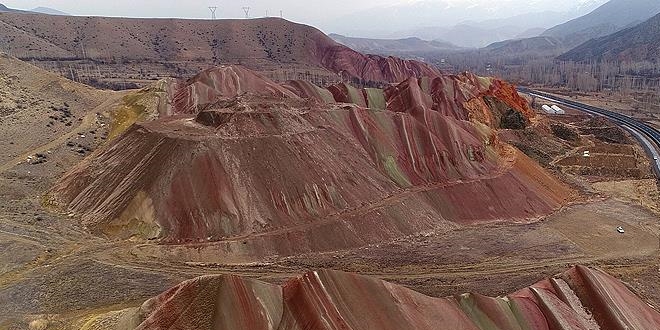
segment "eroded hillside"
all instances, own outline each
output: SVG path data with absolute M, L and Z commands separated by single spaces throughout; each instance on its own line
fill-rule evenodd
M 443 298 L 432 298 L 397 285 L 362 276 L 334 271 L 310 272 L 278 286 L 232 276 L 206 276 L 187 281 L 144 303 L 141 307 L 114 312 L 91 319 L 83 326 L 85 330 L 189 328 L 202 329 L 393 329 L 461 329 L 465 330 L 506 329 L 650 329 L 660 326 L 660 313 L 643 302 L 621 282 L 600 270 L 577 266 L 563 273 L 502 297 L 493 298 L 474 293 L 469 293 Z
M 173 97 L 171 116 L 135 125 L 66 174 L 49 195 L 50 202 L 81 218 L 86 226 L 111 237 L 159 239 L 168 243 L 206 243 L 226 253 L 257 256 L 331 250 L 367 245 L 428 230 L 499 221 L 527 221 L 549 213 L 566 203 L 572 191 L 514 148 L 499 141 L 496 133 L 506 115 L 516 112 L 523 123 L 534 115 L 512 86 L 501 81 L 468 75 L 409 80 L 385 90 L 361 90 L 345 85 L 328 88 L 337 99 L 345 98 L 340 91 L 349 91 L 352 103 L 322 103 L 317 99 L 301 98 L 308 89 L 301 83 L 289 83 L 286 89 L 241 67 L 222 67 L 203 73 L 180 86 Z M 369 95 L 387 105 L 382 109 L 357 106 L 369 103 Z

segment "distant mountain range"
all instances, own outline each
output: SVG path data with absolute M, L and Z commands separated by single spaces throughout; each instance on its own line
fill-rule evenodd
M 70 14 L 60 11 L 56 9 L 45 7 L 39 7 L 32 9 L 31 12 L 46 14 L 53 15 L 70 16 Z
M 342 44 L 360 52 L 372 54 L 390 55 L 394 54 L 404 56 L 408 54 L 416 54 L 452 50 L 457 50 L 461 48 L 450 43 L 439 41 L 427 41 L 415 37 L 399 39 L 380 39 L 358 38 L 348 37 L 336 34 L 330 34 L 329 37 Z
M 536 37 L 510 40 L 494 43 L 486 47 L 485 49 L 491 52 L 499 54 L 517 54 L 533 52 L 556 52 L 561 46 L 561 42 L 553 37 L 541 36 Z
M 427 29 L 432 31 L 433 40 L 444 40 L 465 47 L 478 48 L 496 41 L 504 40 L 516 37 L 520 33 L 523 28 L 517 26 L 509 25 L 493 27 L 489 28 L 480 26 L 480 24 L 470 23 L 464 23 L 448 28 L 441 28 L 439 27 Z
M 465 0 L 456 6 L 453 1 L 441 0 L 425 0 L 423 1 L 411 1 L 393 6 L 383 6 L 345 16 L 325 25 L 327 31 L 355 37 L 398 39 L 409 37 L 417 37 L 424 40 L 441 40 L 463 47 L 479 48 L 494 42 L 515 38 L 538 36 L 546 29 L 587 13 L 607 0 L 555 0 L 551 5 L 547 2 L 520 0 L 503 1 Z
M 647 20 L 660 12 L 660 0 L 611 0 L 588 14 L 551 28 L 543 33 L 544 36 L 554 37 L 562 42 L 566 48 L 571 48 L 577 46 L 584 42 L 594 38 L 603 37 L 628 27 L 631 27 Z
M 548 28 L 567 21 L 577 16 L 571 13 L 547 11 L 548 12 L 531 13 L 513 16 L 502 19 L 491 19 L 483 21 L 465 21 L 450 27 L 423 27 L 394 33 L 392 37 L 415 36 L 427 40 L 442 40 L 463 47 L 480 48 L 495 42 L 513 39 L 539 36 Z
M 0 4 L 0 12 L 25 12 L 25 11 L 9 8 L 4 5 L 5 4 Z
M 604 37 L 593 39 L 558 57 L 562 60 L 581 61 L 593 60 L 598 61 L 604 60 L 652 61 L 660 64 L 660 13 L 645 22 L 634 27 L 626 29 Z
M 503 53 L 507 51 L 526 52 L 550 52 L 554 54 L 560 54 L 594 38 L 602 37 L 641 23 L 660 12 L 660 0 L 616 0 L 574 1 L 571 6 L 563 0 L 556 0 L 555 10 L 570 9 L 570 11 L 550 11 L 534 12 L 533 9 L 541 9 L 536 2 L 522 7 L 530 12 L 511 17 L 499 18 L 503 10 L 519 0 L 514 0 L 504 3 L 498 2 L 496 6 L 491 8 L 489 4 L 475 0 L 469 0 L 462 6 L 452 6 L 443 0 L 428 0 L 375 9 L 369 13 L 365 12 L 360 15 L 376 17 L 382 21 L 387 21 L 390 28 L 400 26 L 400 20 L 416 13 L 417 17 L 408 21 L 409 24 L 424 25 L 429 15 L 435 15 L 434 22 L 452 23 L 461 18 L 466 7 L 471 4 L 471 20 L 462 20 L 451 26 L 431 26 L 411 28 L 389 33 L 369 31 L 362 34 L 371 38 L 352 38 L 354 42 L 359 39 L 363 41 L 371 39 L 389 39 L 402 40 L 408 37 L 415 37 L 421 39 L 413 41 L 420 46 L 427 40 L 434 40 L 466 48 L 485 48 L 484 50 Z M 489 10 L 494 18 L 480 21 L 475 20 L 482 16 L 484 10 Z M 344 40 L 351 47 L 367 51 L 365 44 L 351 43 Z M 378 42 L 382 54 L 389 51 L 382 40 Z M 360 28 L 364 22 L 357 22 L 344 30 Z M 405 47 L 393 41 L 389 41 L 390 46 Z M 363 17 L 368 21 L 373 17 Z M 383 26 L 376 24 L 372 26 Z
M 558 57 L 562 60 L 574 60 L 578 61 L 594 59 L 641 59 L 649 56 L 653 58 L 653 41 L 652 23 L 630 31 L 624 29 L 634 27 L 660 12 L 660 0 L 611 0 L 585 15 L 558 25 L 547 30 L 537 37 L 525 38 L 516 38 L 491 44 L 483 49 L 498 55 L 504 55 L 508 54 L 517 56 L 523 53 L 534 54 L 559 55 L 568 51 L 565 55 Z M 616 50 L 621 50 L 627 47 L 632 48 L 628 52 L 622 51 L 620 55 Z M 617 41 L 610 39 L 611 34 Z M 655 34 L 656 38 L 660 38 L 660 34 Z M 646 46 L 651 48 L 645 51 Z M 629 31 L 624 33 L 620 30 Z
M 38 13 L 52 15 L 56 15 L 69 16 L 70 14 L 51 8 L 45 7 L 38 7 L 31 10 L 21 10 L 10 8 L 4 5 L 5 4 L 0 4 L 0 12 L 24 13 Z
M 534 13 L 523 14 L 509 19 L 492 19 L 479 22 L 473 21 L 466 21 L 451 27 L 423 27 L 399 33 L 403 35 L 413 35 L 417 37 L 401 38 L 397 37 L 381 38 L 355 38 L 336 35 L 331 35 L 335 40 L 359 51 L 384 55 L 416 55 L 424 57 L 431 52 L 464 51 L 472 52 L 468 48 L 476 48 L 480 53 L 500 56 L 541 55 L 554 57 L 569 52 L 558 58 L 566 60 L 615 59 L 656 59 L 657 45 L 660 35 L 653 32 L 656 26 L 652 20 L 632 30 L 625 30 L 639 24 L 660 13 L 660 0 L 611 0 L 603 4 L 596 2 L 588 3 L 592 5 L 601 5 L 582 16 L 570 20 L 566 20 L 546 30 L 542 28 L 534 28 L 534 22 L 542 25 L 561 18 L 561 14 L 556 12 Z M 569 50 L 587 42 L 573 51 Z M 612 39 L 603 37 L 612 35 Z

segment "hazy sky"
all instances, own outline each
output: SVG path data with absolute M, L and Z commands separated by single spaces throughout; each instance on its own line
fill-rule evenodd
M 174 17 L 197 18 L 209 18 L 210 14 L 207 6 L 218 6 L 218 18 L 235 18 L 244 16 L 242 9 L 243 5 L 252 7 L 250 12 L 253 17 L 265 16 L 267 9 L 270 15 L 278 16 L 280 10 L 284 11 L 284 15 L 292 19 L 300 20 L 319 21 L 325 18 L 337 17 L 351 12 L 376 6 L 409 2 L 405 0 L 333 0 L 329 1 L 309 0 L 305 1 L 297 0 L 203 0 L 105 0 L 101 1 L 95 0 L 0 0 L 0 2 L 12 8 L 23 9 L 30 9 L 40 6 L 53 8 L 76 15 L 124 16 L 139 17 Z
M 607 0 L 308 0 L 304 1 L 298 0 L 0 0 L 9 7 L 19 9 L 31 9 L 40 6 L 54 8 L 74 15 L 146 17 L 210 18 L 209 6 L 218 6 L 217 18 L 244 18 L 243 6 L 250 6 L 250 17 L 264 17 L 267 10 L 270 16 L 279 16 L 281 9 L 286 19 L 315 26 L 327 32 L 342 32 L 354 29 L 392 30 L 399 29 L 403 26 L 428 25 L 440 26 L 452 25 L 464 20 L 482 20 L 509 17 L 522 13 L 548 11 L 574 11 L 576 6 L 586 3 L 601 3 Z M 405 7 L 416 9 L 406 11 Z

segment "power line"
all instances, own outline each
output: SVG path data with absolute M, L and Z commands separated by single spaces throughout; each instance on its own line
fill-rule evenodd
M 216 18 L 216 11 L 218 7 L 216 6 L 210 6 L 208 7 L 211 12 L 211 16 L 214 21 Z

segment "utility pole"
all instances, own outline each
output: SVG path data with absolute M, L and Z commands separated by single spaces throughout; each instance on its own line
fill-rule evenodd
M 246 19 L 250 17 L 249 16 L 250 7 L 249 7 L 245 6 L 247 7 L 242 7 L 242 8 L 245 13 L 245 17 Z
M 216 6 L 210 6 L 208 7 L 211 12 L 211 16 L 214 21 L 216 18 L 216 11 L 218 7 Z
M 283 12 L 284 11 L 280 10 L 280 18 L 283 18 Z
M 81 39 L 80 44 L 82 56 L 83 59 L 86 59 L 86 55 L 83 41 Z
M 270 16 L 269 15 L 269 10 L 266 10 L 265 18 L 266 17 Z

